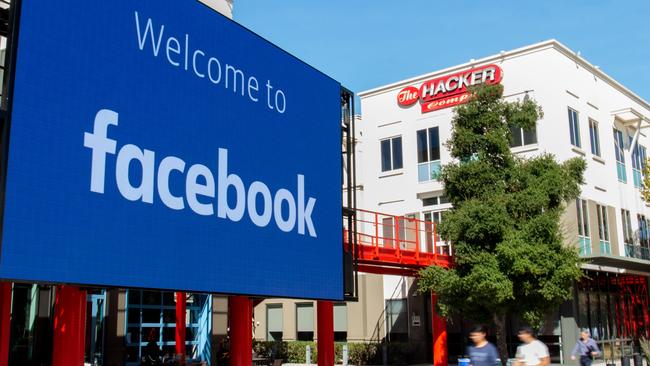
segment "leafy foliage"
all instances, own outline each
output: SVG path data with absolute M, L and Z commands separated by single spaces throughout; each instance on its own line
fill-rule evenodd
M 421 271 L 420 291 L 433 291 L 437 294 L 439 311 L 444 316 L 460 313 L 477 321 L 489 321 L 501 318 L 506 314 L 518 314 L 532 324 L 539 324 L 545 312 L 556 307 L 571 296 L 572 282 L 581 278 L 580 259 L 576 248 L 564 245 L 560 221 L 566 202 L 578 198 L 586 164 L 582 158 L 574 158 L 559 164 L 550 153 L 526 159 L 517 157 L 510 150 L 511 128 L 532 128 L 543 115 L 540 107 L 532 100 L 525 97 L 523 101 L 506 102 L 501 98 L 503 90 L 501 85 L 484 85 L 471 90 L 472 96 L 467 104 L 457 107 L 452 121 L 453 133 L 447 144 L 454 161 L 443 167 L 441 177 L 453 208 L 446 213 L 439 228 L 441 236 L 454 244 L 455 267 L 451 269 L 430 267 Z
M 643 169 L 643 175 L 641 192 L 642 198 L 647 202 L 645 203 L 650 203 L 650 159 L 649 159 L 644 162 Z

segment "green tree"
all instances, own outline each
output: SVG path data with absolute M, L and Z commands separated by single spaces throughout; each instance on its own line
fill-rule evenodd
M 650 159 L 647 159 L 644 163 L 642 171 L 643 172 L 643 176 L 641 192 L 642 198 L 647 202 L 645 203 L 650 203 Z
M 441 177 L 453 208 L 445 214 L 439 229 L 441 236 L 453 244 L 455 263 L 453 268 L 430 267 L 421 271 L 420 290 L 436 292 L 438 300 L 438 310 L 445 318 L 457 313 L 476 321 L 493 322 L 496 328 L 497 346 L 502 359 L 507 359 L 505 314 L 517 314 L 532 325 L 539 325 L 545 313 L 556 308 L 572 294 L 572 284 L 583 275 L 579 267 L 581 261 L 576 247 L 564 245 L 560 218 L 567 202 L 578 197 L 586 164 L 583 158 L 574 158 L 559 164 L 550 153 L 527 159 L 515 157 L 510 150 L 511 128 L 532 128 L 542 116 L 542 110 L 534 101 L 524 97 L 524 101 L 507 102 L 502 99 L 502 85 L 475 87 L 469 102 L 456 108 L 452 124 L 453 130 L 451 139 L 446 144 L 455 161 L 443 167 Z

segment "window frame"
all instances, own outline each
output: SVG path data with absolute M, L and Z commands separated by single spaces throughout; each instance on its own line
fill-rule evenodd
M 576 201 L 577 217 L 578 231 L 578 235 L 579 247 L 580 255 L 591 255 L 592 253 L 591 239 L 590 234 L 589 209 L 588 201 L 579 197 Z
M 618 181 L 623 183 L 627 183 L 626 165 L 625 158 L 625 141 L 624 136 L 622 131 L 615 127 L 613 127 L 613 132 L 615 152 L 615 157 L 617 169 L 617 173 Z
M 416 130 L 416 145 L 417 167 L 418 171 L 417 175 L 419 183 L 425 183 L 438 180 L 441 168 L 441 164 L 442 146 L 440 142 L 440 126 L 433 126 L 427 128 Z M 422 147 L 421 132 L 425 135 L 426 146 Z M 432 138 L 434 130 L 437 137 L 436 144 L 432 143 Z M 422 179 L 425 174 L 428 179 Z M 437 154 L 437 159 L 432 158 Z
M 569 130 L 570 134 L 570 139 L 571 145 L 581 149 L 580 127 L 579 124 L 579 112 L 575 109 L 568 107 Z
M 403 142 L 402 135 L 398 135 L 394 136 L 388 137 L 379 140 L 380 146 L 380 173 L 386 173 L 403 169 Z M 384 161 L 384 142 L 388 142 L 389 167 L 385 170 Z M 399 156 L 397 156 L 396 147 L 396 141 L 399 140 Z
M 601 151 L 599 135 L 599 123 L 595 120 L 589 117 L 590 146 L 591 148 L 591 153 L 596 156 L 601 157 Z
M 598 228 L 599 242 L 601 254 L 611 254 L 611 245 L 609 223 L 609 219 L 606 205 L 597 204 L 596 207 L 597 212 Z
M 643 187 L 643 171 L 645 163 L 647 156 L 647 149 L 637 141 L 633 150 L 631 160 L 632 160 L 633 182 L 635 187 L 639 189 Z
M 631 220 L 630 211 L 626 209 L 621 209 L 621 216 L 623 233 L 623 241 L 625 245 L 634 245 L 633 238 L 633 231 L 631 225 Z
M 316 314 L 313 302 L 301 302 L 296 304 L 296 314 L 295 312 L 296 320 L 296 341 L 313 341 L 315 337 L 315 318 Z M 311 331 L 300 331 L 299 312 L 299 308 L 311 308 L 311 316 L 312 318 Z M 312 333 L 306 337 L 304 337 L 308 333 Z
M 266 312 L 266 341 L 283 341 L 284 335 L 284 309 L 282 303 L 268 303 L 265 308 Z M 280 309 L 281 321 L 280 340 L 274 338 L 276 337 L 271 337 L 270 323 L 269 316 L 269 309 Z
M 510 148 L 517 148 L 534 145 L 538 144 L 536 125 L 530 129 L 525 129 L 521 127 L 511 127 L 510 130 L 511 135 L 510 144 Z M 534 141 L 526 143 L 526 131 L 532 132 L 534 137 Z M 517 134 L 521 144 L 515 144 L 514 135 Z

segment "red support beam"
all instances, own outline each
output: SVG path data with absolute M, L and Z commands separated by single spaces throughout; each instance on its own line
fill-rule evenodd
M 335 361 L 334 329 L 333 303 L 330 301 L 317 301 L 317 343 L 318 365 L 321 366 L 335 366 Z
M 54 322 L 53 343 L 52 366 L 83 366 L 84 362 L 85 343 L 86 291 L 74 286 L 57 286 L 54 310 Z
M 230 366 L 252 366 L 252 302 L 247 296 L 233 296 L 229 298 L 230 337 Z
M 185 343 L 186 337 L 186 296 L 185 292 L 176 292 L 176 317 L 175 340 L 175 350 L 176 354 L 180 356 L 180 360 L 181 364 L 185 364 L 186 347 Z
M 8 366 L 9 353 L 10 337 L 11 304 L 12 298 L 12 283 L 8 282 L 0 282 L 0 366 Z
M 437 314 L 436 307 L 437 300 L 436 295 L 432 293 L 431 296 L 432 331 L 433 335 L 433 366 L 448 366 L 447 332 L 445 319 L 441 317 Z

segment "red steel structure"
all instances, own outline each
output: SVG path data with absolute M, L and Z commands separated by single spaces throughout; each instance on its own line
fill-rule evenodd
M 344 234 L 345 251 L 353 250 L 357 259 L 359 272 L 382 274 L 393 274 L 409 276 L 417 276 L 418 271 L 429 266 L 451 267 L 453 263 L 451 246 L 439 239 L 436 223 L 417 219 L 413 217 L 391 215 L 367 210 L 357 209 L 356 214 L 357 227 L 356 232 L 356 244 L 353 249 L 348 242 L 347 230 Z
M 448 268 L 453 265 L 452 249 L 450 244 L 440 240 L 437 230 L 437 223 L 418 219 L 414 217 L 391 215 L 367 210 L 357 209 L 355 213 L 356 224 L 355 237 L 355 243 L 350 243 L 347 228 L 343 232 L 345 250 L 352 253 L 356 260 L 358 272 L 407 276 L 416 277 L 421 269 L 431 266 L 437 266 Z M 436 313 L 436 294 L 431 294 L 431 304 L 433 343 L 433 366 L 447 366 L 447 342 L 446 321 Z M 334 342 L 327 342 L 322 345 L 318 342 L 319 355 L 322 347 L 326 352 L 333 352 Z M 319 365 L 334 365 L 334 363 L 322 363 L 319 356 Z M 326 319 L 332 323 L 334 319 Z

